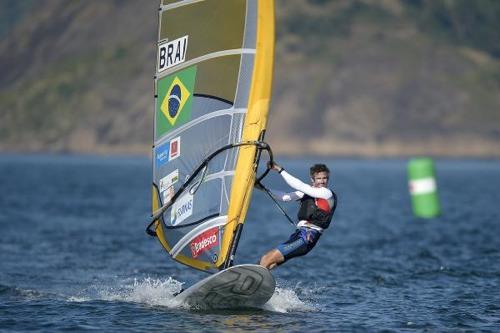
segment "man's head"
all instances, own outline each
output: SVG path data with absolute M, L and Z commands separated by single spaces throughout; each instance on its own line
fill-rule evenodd
M 310 172 L 311 179 L 313 187 L 326 187 L 328 183 L 330 171 L 326 165 L 324 164 L 316 164 L 312 166 L 311 165 Z

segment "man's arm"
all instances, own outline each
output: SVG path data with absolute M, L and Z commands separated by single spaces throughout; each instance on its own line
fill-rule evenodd
M 331 190 L 325 187 L 314 187 L 305 183 L 291 175 L 283 169 L 280 173 L 283 178 L 287 184 L 291 187 L 312 197 L 316 198 L 329 199 L 333 196 Z

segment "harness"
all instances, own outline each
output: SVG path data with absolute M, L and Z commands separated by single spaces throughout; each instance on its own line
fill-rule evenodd
M 336 194 L 332 190 L 332 198 L 328 199 L 314 198 L 310 196 L 306 195 L 300 200 L 300 208 L 298 213 L 298 217 L 299 221 L 304 220 L 323 229 L 327 229 L 329 226 L 333 217 L 337 204 L 337 198 Z

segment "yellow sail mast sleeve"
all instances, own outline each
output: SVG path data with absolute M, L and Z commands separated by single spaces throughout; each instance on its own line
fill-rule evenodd
M 271 97 L 274 56 L 274 0 L 258 0 L 258 14 L 256 48 L 255 62 L 254 66 L 247 112 L 241 142 L 258 140 L 260 134 L 266 127 L 268 111 Z M 216 263 L 218 267 L 226 261 L 237 224 L 244 223 L 249 204 L 255 179 L 255 166 L 256 146 L 242 146 L 237 161 L 228 211 L 228 222 L 225 227 L 220 255 Z

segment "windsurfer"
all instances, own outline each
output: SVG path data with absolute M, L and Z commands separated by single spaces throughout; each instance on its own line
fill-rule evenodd
M 323 164 L 316 164 L 310 167 L 311 185 L 305 183 L 290 174 L 282 167 L 276 163 L 269 163 L 268 167 L 277 172 L 282 176 L 286 183 L 297 191 L 286 193 L 274 190 L 269 190 L 275 199 L 286 202 L 291 201 L 300 201 L 297 228 L 287 241 L 279 245 L 274 249 L 266 253 L 260 260 L 260 264 L 266 268 L 271 269 L 287 261 L 292 258 L 305 255 L 316 245 L 322 233 L 330 224 L 336 205 L 337 198 L 334 192 L 327 187 L 329 179 L 330 172 L 327 166 Z M 256 188 L 263 189 L 261 185 L 257 183 Z

